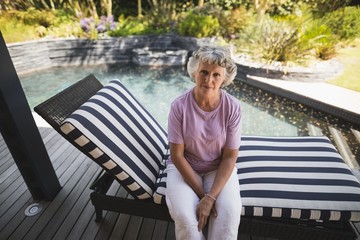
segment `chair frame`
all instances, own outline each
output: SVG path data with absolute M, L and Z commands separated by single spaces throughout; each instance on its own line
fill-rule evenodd
M 323 221 L 288 219 L 282 219 L 262 217 L 256 217 L 242 216 L 239 231 L 240 233 L 273 238 L 284 239 L 303 240 L 301 239 L 318 240 L 322 239 L 331 240 L 353 240 L 357 239 L 357 232 L 353 225 L 349 222 Z M 96 217 L 94 221 L 98 222 L 102 220 L 102 214 L 103 210 L 112 211 L 137 216 L 168 221 L 173 221 L 166 205 L 155 204 L 152 200 L 141 200 L 123 197 L 108 195 L 107 193 L 114 180 L 112 176 L 103 170 L 90 187 L 93 191 L 90 195 L 91 201 L 95 208 Z M 61 135 L 69 141 L 73 143 L 60 129 L 62 122 L 98 91 L 103 87 L 103 86 L 92 73 L 34 108 L 35 112 L 43 118 Z M 72 144 L 78 149 L 91 158 L 87 152 L 83 152 L 76 144 Z

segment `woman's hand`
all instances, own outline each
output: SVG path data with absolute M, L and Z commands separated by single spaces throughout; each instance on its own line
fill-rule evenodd
M 215 218 L 217 216 L 217 212 L 215 206 L 215 200 L 209 197 L 205 196 L 200 200 L 200 201 L 197 207 L 196 212 L 198 219 L 198 230 L 201 231 L 203 230 L 207 223 L 210 214 L 213 214 Z

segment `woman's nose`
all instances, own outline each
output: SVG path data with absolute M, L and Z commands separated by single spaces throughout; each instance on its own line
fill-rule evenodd
M 205 82 L 210 82 L 211 80 L 211 76 L 209 73 L 206 77 L 205 75 Z

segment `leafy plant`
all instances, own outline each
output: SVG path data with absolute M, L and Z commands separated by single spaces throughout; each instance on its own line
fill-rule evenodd
M 114 37 L 119 36 L 138 35 L 149 34 L 155 34 L 162 33 L 157 29 L 152 28 L 149 22 L 143 20 L 145 19 L 140 19 L 132 17 L 128 17 L 127 19 L 119 18 L 119 22 L 113 31 L 109 31 L 108 33 L 109 35 Z
M 255 15 L 251 12 L 247 10 L 243 7 L 239 7 L 226 12 L 226 14 L 223 19 L 220 20 L 221 30 L 223 36 L 226 37 L 234 37 L 238 36 L 243 32 L 246 27 L 255 22 Z
M 13 42 L 23 41 L 36 39 L 50 35 L 60 37 L 81 36 L 81 31 L 79 27 L 76 23 L 74 25 L 74 14 L 70 11 L 64 10 L 46 11 L 38 10 L 31 8 L 26 11 L 20 11 L 10 10 L 2 13 L 0 17 L 0 29 L 5 39 L 8 43 Z
M 360 37 L 360 8 L 358 7 L 347 7 L 343 9 L 342 9 L 326 14 L 325 17 L 326 23 L 333 32 L 335 34 L 341 38 L 339 39 L 343 39 L 345 40 L 349 39 L 353 39 L 357 37 Z
M 39 38 L 38 34 L 36 30 L 36 26 L 32 26 L 24 25 L 22 22 L 15 18 L 11 18 L 5 17 L 4 15 L 0 17 L 0 30 L 7 44 L 8 43 L 17 42 L 31 40 Z
M 205 16 L 197 14 L 191 12 L 179 23 L 178 30 L 179 34 L 183 36 L 191 36 L 199 38 L 204 37 L 206 37 L 218 35 L 219 30 L 220 26 L 218 19 L 211 16 Z
M 312 50 L 316 57 L 325 60 L 329 59 L 335 55 L 336 51 L 335 46 L 337 42 L 337 38 L 332 33 L 331 29 L 326 25 L 324 21 L 320 19 L 316 19 L 307 23 L 303 31 L 299 40 L 299 45 L 303 52 L 308 52 Z
M 350 2 L 352 0 L 330 0 L 332 1 L 326 0 L 303 0 L 303 1 L 311 6 L 312 10 L 314 15 L 321 18 L 322 17 L 327 14 L 336 10 L 345 8 Z
M 177 8 L 177 4 L 175 0 L 148 0 L 148 2 L 150 6 L 150 10 L 145 12 L 146 14 L 146 19 L 151 27 L 157 31 L 166 32 L 172 31 L 177 18 L 176 10 Z
M 254 39 L 253 45 L 255 43 L 257 54 L 260 55 L 264 59 L 270 61 L 278 61 L 285 62 L 293 59 L 298 55 L 297 48 L 297 44 L 299 37 L 299 33 L 298 28 L 291 25 L 285 22 L 279 22 L 268 19 L 258 28 L 258 32 Z
M 241 3 L 240 2 L 242 1 L 236 0 L 209 0 L 209 2 L 210 4 L 218 6 L 225 10 L 234 9 L 239 7 Z
M 18 12 L 21 19 L 26 25 L 40 25 L 45 27 L 46 28 L 54 24 L 56 20 L 56 17 L 54 13 L 50 11 L 47 11 L 37 10 L 33 8 L 31 8 L 24 12 Z

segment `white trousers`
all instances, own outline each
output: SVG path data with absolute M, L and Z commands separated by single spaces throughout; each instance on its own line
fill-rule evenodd
M 196 194 L 188 184 L 184 180 L 181 174 L 173 164 L 169 164 L 167 168 L 167 183 L 166 202 L 171 216 L 175 223 L 175 229 L 176 239 L 181 240 L 196 240 L 205 239 L 203 233 L 198 231 L 198 222 L 196 214 L 196 208 L 200 200 Z M 227 239 L 225 240 L 237 239 L 238 229 L 240 222 L 240 218 L 242 206 L 241 202 L 240 191 L 236 168 L 234 168 L 232 174 L 217 198 L 215 205 L 217 212 L 217 217 L 215 217 L 211 214 L 208 222 L 208 231 L 207 238 L 210 240 L 216 240 Z M 213 184 L 216 175 L 216 171 L 197 176 L 203 183 L 205 193 L 209 191 Z

